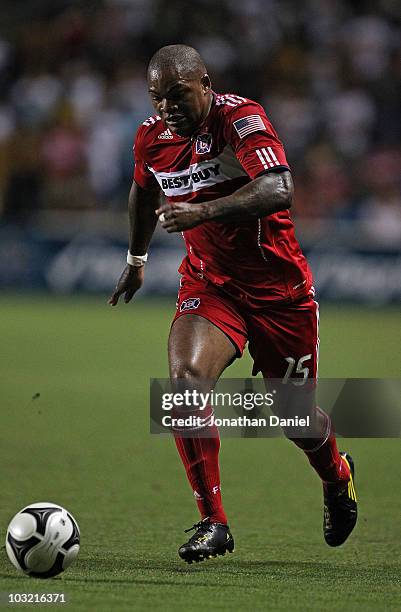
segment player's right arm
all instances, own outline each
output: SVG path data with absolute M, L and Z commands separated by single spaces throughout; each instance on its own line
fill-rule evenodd
M 153 176 L 149 171 L 144 160 L 143 129 L 139 128 L 135 143 L 135 169 L 134 178 L 129 195 L 128 202 L 129 230 L 129 252 L 135 256 L 145 255 L 154 232 L 158 218 L 154 211 L 160 207 L 161 191 Z M 144 278 L 144 265 L 134 266 L 127 264 L 120 277 L 114 292 L 109 298 L 108 303 L 113 306 L 117 305 L 120 296 L 124 294 L 124 302 L 128 303 L 143 284 Z
M 144 255 L 147 251 L 157 223 L 157 217 L 154 211 L 160 206 L 160 189 L 144 189 L 138 185 L 134 180 L 130 191 L 128 203 L 129 221 L 129 252 L 133 255 Z M 144 276 L 144 265 L 140 266 L 132 266 L 127 264 L 122 273 L 115 289 L 115 290 L 107 302 L 113 306 L 117 305 L 120 296 L 125 293 L 124 300 L 127 304 L 143 284 Z

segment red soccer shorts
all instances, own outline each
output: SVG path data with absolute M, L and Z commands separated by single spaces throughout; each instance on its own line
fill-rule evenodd
M 252 309 L 243 301 L 235 299 L 205 279 L 196 279 L 183 275 L 177 302 L 177 310 L 174 320 L 187 314 L 198 315 L 208 320 L 225 333 L 237 349 L 237 356 L 241 356 L 247 342 L 250 353 L 254 361 L 253 376 L 260 371 L 265 378 L 317 378 L 319 336 L 318 335 L 319 310 L 318 303 L 309 295 L 294 303 L 276 304 L 271 301 L 265 309 Z

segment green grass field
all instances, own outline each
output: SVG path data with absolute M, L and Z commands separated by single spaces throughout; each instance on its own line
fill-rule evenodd
M 194 502 L 171 438 L 149 436 L 148 378 L 167 374 L 166 341 L 174 302 L 140 302 L 112 310 L 100 299 L 19 298 L 10 296 L 0 300 L 1 374 L 1 474 L 0 536 L 3 543 L 8 521 L 22 506 L 35 501 L 54 501 L 67 507 L 79 521 L 82 536 L 80 558 L 65 574 L 46 582 L 22 577 L 8 562 L 3 544 L 0 551 L 0 592 L 66 592 L 69 610 L 196 610 L 362 611 L 399 610 L 401 605 L 401 515 L 400 510 L 401 450 L 399 440 L 345 440 L 341 445 L 352 453 L 356 462 L 360 512 L 359 524 L 347 544 L 339 549 L 331 549 L 323 542 L 321 485 L 300 451 L 284 439 L 223 439 L 221 457 L 224 502 L 236 541 L 236 554 L 188 567 L 177 558 L 177 547 L 186 539 L 183 530 L 197 520 Z M 396 310 L 321 307 L 321 377 L 399 377 L 401 357 L 399 314 Z M 249 375 L 250 361 L 246 357 L 229 368 L 230 377 Z

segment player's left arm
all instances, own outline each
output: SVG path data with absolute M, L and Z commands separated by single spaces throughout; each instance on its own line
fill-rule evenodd
M 279 171 L 271 171 L 256 178 L 246 185 L 235 192 L 230 196 L 221 198 L 204 205 L 204 220 L 242 220 L 248 218 L 259 218 L 273 214 L 291 207 L 294 189 L 291 174 L 289 170 L 281 170 Z
M 262 108 L 257 103 L 250 103 L 234 110 L 226 120 L 226 140 L 232 147 L 238 159 L 252 180 L 247 184 L 230 195 L 206 203 L 192 204 L 182 202 L 162 207 L 156 211 L 158 215 L 165 214 L 161 225 L 169 232 L 180 231 L 191 228 L 210 220 L 222 221 L 226 220 L 237 221 L 267 216 L 291 207 L 294 189 L 291 175 L 282 144 Z
M 178 202 L 160 207 L 156 212 L 159 216 L 164 213 L 162 225 L 169 233 L 190 229 L 206 221 L 214 220 L 218 221 L 227 220 L 243 220 L 251 218 L 260 218 L 290 208 L 293 196 L 293 184 L 291 174 L 287 169 L 279 172 L 270 172 L 256 178 L 232 194 L 206 203 L 192 204 L 184 202 Z

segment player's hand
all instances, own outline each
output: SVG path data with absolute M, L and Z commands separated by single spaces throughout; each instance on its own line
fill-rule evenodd
M 185 202 L 176 202 L 169 204 L 165 204 L 155 211 L 159 217 L 162 227 L 169 233 L 178 232 L 196 227 L 204 221 L 204 207 L 200 204 L 193 204 Z
M 122 294 L 124 294 L 124 302 L 127 303 L 131 300 L 135 293 L 139 290 L 143 283 L 144 279 L 144 266 L 136 267 L 127 264 L 121 275 L 114 292 L 109 298 L 108 303 L 113 306 L 117 305 L 119 299 Z

